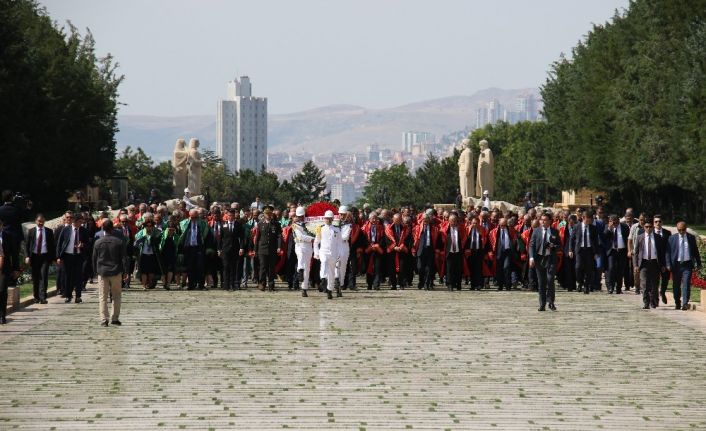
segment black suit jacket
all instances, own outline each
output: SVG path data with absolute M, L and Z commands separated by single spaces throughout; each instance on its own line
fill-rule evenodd
M 244 229 L 241 223 L 239 222 L 234 222 L 232 232 L 228 227 L 228 222 L 224 222 L 222 226 L 220 243 L 219 248 L 224 254 L 238 253 L 240 249 L 246 250 L 244 234 Z
M 13 272 L 19 270 L 19 261 L 15 260 L 15 258 L 17 255 L 15 247 L 16 247 L 15 237 L 9 232 L 0 229 L 0 235 L 2 238 L 2 246 L 4 258 L 4 263 L 2 268 L 0 271 L 2 274 L 9 275 Z
M 606 253 L 611 256 L 613 252 L 613 248 L 614 232 L 610 228 L 606 227 L 605 231 L 606 245 Z M 624 223 L 621 223 L 616 227 L 621 229 L 621 235 L 626 251 L 628 247 L 628 238 L 630 229 L 628 225 Z
M 537 264 L 548 265 L 556 263 L 557 253 L 561 247 L 561 240 L 558 231 L 555 229 L 550 227 L 547 232 L 547 243 L 555 244 L 553 248 L 545 245 L 545 251 L 549 251 L 550 253 L 547 260 L 543 262 L 543 257 L 540 253 L 542 245 L 544 241 L 543 234 L 543 228 L 535 228 L 530 238 L 529 249 L 529 257 L 535 260 Z
M 677 268 L 679 256 L 679 235 L 677 232 L 667 240 L 667 246 L 668 266 L 672 268 Z M 691 260 L 693 265 L 700 267 L 702 263 L 700 254 L 695 236 L 687 232 L 686 234 Z
M 583 236 L 583 234 L 585 227 L 583 222 L 575 225 L 574 228 L 574 233 L 571 239 L 571 249 L 574 253 L 577 256 L 581 247 L 581 243 Z M 590 240 L 591 248 L 594 255 L 599 253 L 599 239 L 596 225 L 588 225 L 588 236 Z
M 35 253 L 37 245 L 36 242 L 36 237 L 37 227 L 33 227 L 33 228 L 29 230 L 28 235 L 25 242 L 25 256 L 30 257 Z M 56 250 L 56 246 L 54 238 L 54 233 L 50 228 L 45 227 L 44 232 L 47 250 L 48 258 L 53 260 L 55 255 Z
M 65 255 L 65 250 L 70 241 L 70 237 L 73 233 L 73 229 L 72 226 L 66 226 L 61 232 L 56 242 L 57 243 L 56 252 L 56 258 L 63 258 L 63 255 Z M 79 229 L 79 242 L 82 242 L 84 245 L 79 254 L 83 257 L 87 255 L 90 244 L 90 240 L 87 229 L 81 226 Z

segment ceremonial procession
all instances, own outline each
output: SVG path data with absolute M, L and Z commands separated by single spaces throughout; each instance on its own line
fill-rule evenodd
M 215 1 L 0 0 L 0 385 L 0 430 L 102 431 L 149 430 L 542 430 L 706 430 L 706 100 L 706 0 L 478 1 L 457 0 Z

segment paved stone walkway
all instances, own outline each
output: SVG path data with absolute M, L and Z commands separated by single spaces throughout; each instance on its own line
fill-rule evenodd
M 0 329 L 1 394 L 0 401 L 0 429 L 113 430 L 180 429 L 440 429 L 595 430 L 706 429 L 706 325 L 698 312 L 684 312 L 663 308 L 643 312 L 636 298 L 594 294 L 558 293 L 558 312 L 537 313 L 536 296 L 529 292 L 359 291 L 330 302 L 316 291 L 307 299 L 291 292 L 264 293 L 253 290 L 242 292 L 131 291 L 126 293 L 121 327 L 99 327 L 96 296 L 88 294 L 84 304 L 37 306 L 11 316 L 13 322 Z

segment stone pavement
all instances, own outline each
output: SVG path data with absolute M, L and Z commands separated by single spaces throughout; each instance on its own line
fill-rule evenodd
M 359 291 L 330 302 L 317 292 L 304 299 L 294 292 L 263 293 L 252 289 L 244 292 L 128 291 L 124 296 L 123 327 L 100 328 L 96 295 L 89 291 L 84 304 L 34 306 L 10 316 L 11 324 L 0 328 L 0 351 L 2 390 L 0 401 L 0 429 L 112 430 L 181 429 L 416 429 L 619 430 L 706 429 L 706 325 L 702 313 L 661 308 L 644 312 L 634 295 L 558 293 L 558 312 L 537 312 L 536 295 L 528 292 Z

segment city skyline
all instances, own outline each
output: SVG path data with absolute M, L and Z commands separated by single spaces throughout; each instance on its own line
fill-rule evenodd
M 465 95 L 487 87 L 514 88 L 539 87 L 546 77 L 547 68 L 563 51 L 566 55 L 593 23 L 603 23 L 628 4 L 628 0 L 605 0 L 581 3 L 552 0 L 537 4 L 511 0 L 503 3 L 449 1 L 431 4 L 423 1 L 351 2 L 332 3 L 323 1 L 249 3 L 218 1 L 203 3 L 171 1 L 105 3 L 82 0 L 43 0 L 40 5 L 45 6 L 51 18 L 62 25 L 69 19 L 83 34 L 88 26 L 95 38 L 97 55 L 113 54 L 126 78 L 121 88 L 120 115 L 145 115 L 168 116 L 214 114 L 213 101 L 222 96 L 222 83 L 239 75 L 258 76 L 258 88 L 270 98 L 269 109 L 272 114 L 296 112 L 321 106 L 348 104 L 378 109 L 451 95 Z

